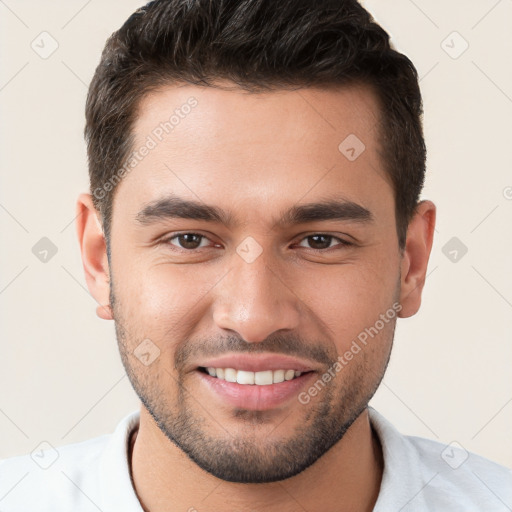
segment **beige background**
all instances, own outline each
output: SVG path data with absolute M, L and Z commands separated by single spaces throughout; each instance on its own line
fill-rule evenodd
M 446 444 L 455 440 L 467 449 L 512 467 L 512 344 L 512 228 L 512 73 L 511 0 L 367 0 L 364 4 L 391 35 L 396 47 L 411 58 L 418 69 L 425 103 L 425 131 L 429 151 L 427 183 L 423 196 L 438 205 L 438 224 L 421 311 L 411 319 L 399 320 L 390 367 L 372 404 L 404 433 L 436 439 Z M 138 405 L 120 362 L 112 323 L 96 318 L 94 301 L 86 289 L 73 222 L 76 196 L 88 186 L 83 126 L 85 93 L 106 39 L 142 1 L 71 0 L 39 1 L 4 0 L 0 2 L 1 66 L 0 76 L 1 148 L 0 224 L 2 241 L 0 282 L 1 346 L 0 369 L 0 458 L 30 452 L 44 440 L 56 447 L 112 431 L 120 419 Z M 46 30 L 60 46 L 45 60 L 31 48 L 31 42 Z M 44 264 L 31 251 L 40 238 L 47 237 L 57 246 L 57 253 Z M 442 249 L 455 236 L 469 249 L 457 262 L 451 262 Z M 466 41 L 470 47 L 454 59 Z

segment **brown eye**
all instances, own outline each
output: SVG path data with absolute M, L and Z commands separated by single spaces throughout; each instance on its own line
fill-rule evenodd
M 194 250 L 199 248 L 202 240 L 207 238 L 205 236 L 195 233 L 184 233 L 176 235 L 166 240 L 173 245 L 179 248 L 187 250 Z M 171 242 L 176 239 L 178 242 L 178 245 Z
M 334 241 L 338 241 L 339 243 L 333 246 L 347 246 L 352 244 L 332 235 L 322 234 L 315 234 L 306 237 L 302 239 L 307 241 L 311 249 L 318 250 L 325 250 L 334 247 L 330 244 Z

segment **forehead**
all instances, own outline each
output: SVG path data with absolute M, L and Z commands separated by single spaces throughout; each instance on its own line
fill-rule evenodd
M 379 155 L 378 124 L 380 115 L 376 98 L 370 88 L 362 85 L 339 88 L 311 88 L 252 93 L 236 88 L 225 90 L 219 88 L 185 85 L 167 87 L 149 94 L 140 102 L 133 130 L 135 141 L 133 149 L 139 156 L 120 183 L 113 203 L 134 217 L 143 205 L 169 194 L 210 203 L 221 203 L 226 210 L 234 209 L 247 218 L 261 216 L 268 212 L 269 218 L 289 204 L 337 194 L 370 207 L 376 203 L 391 199 L 393 194 Z

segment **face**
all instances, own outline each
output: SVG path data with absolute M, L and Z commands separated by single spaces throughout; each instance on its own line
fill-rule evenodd
M 393 190 L 383 170 L 378 141 L 378 107 L 371 90 L 359 86 L 335 90 L 307 89 L 256 94 L 187 85 L 163 89 L 143 99 L 134 128 L 135 148 L 150 147 L 124 177 L 115 193 L 111 234 L 110 295 L 121 357 L 133 387 L 163 433 L 203 469 L 222 479 L 235 482 L 274 482 L 300 473 L 338 442 L 364 409 L 380 383 L 389 358 L 400 296 L 401 261 L 396 232 Z M 173 113 L 172 128 L 165 124 Z

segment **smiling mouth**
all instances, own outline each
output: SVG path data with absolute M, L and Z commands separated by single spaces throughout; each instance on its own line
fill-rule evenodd
M 247 385 L 266 386 L 296 379 L 305 374 L 311 373 L 310 371 L 302 372 L 291 369 L 266 370 L 255 372 L 229 368 L 199 367 L 198 370 L 220 380 L 233 383 L 237 383 L 243 385 Z

